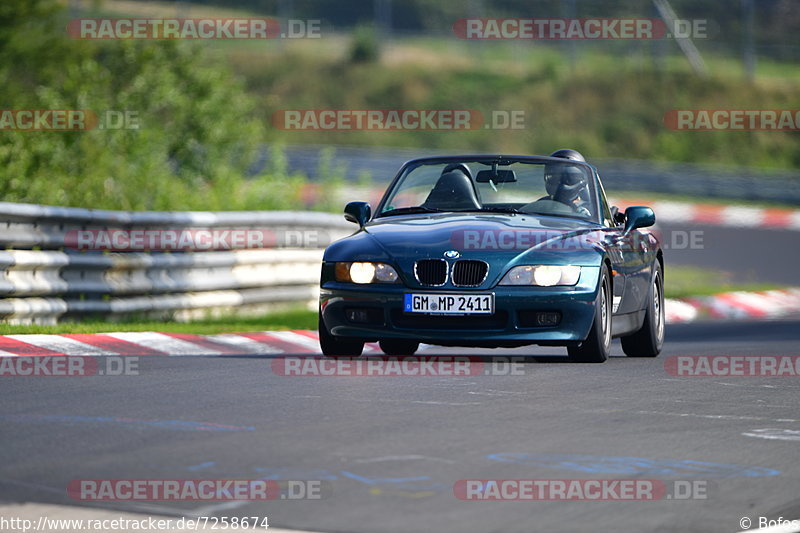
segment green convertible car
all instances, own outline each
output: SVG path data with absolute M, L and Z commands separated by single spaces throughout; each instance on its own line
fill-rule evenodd
M 604 362 L 607 358 L 612 337 L 621 337 L 622 348 L 629 357 L 656 357 L 664 341 L 664 266 L 660 240 L 648 228 L 656 222 L 650 207 L 631 206 L 623 213 L 609 206 L 597 171 L 575 150 L 560 150 L 548 156 L 474 155 L 415 159 L 404 164 L 374 211 L 367 202 L 350 202 L 345 209 L 345 218 L 360 226 L 354 234 L 331 244 L 325 251 L 321 275 L 319 334 L 322 353 L 332 356 L 359 356 L 366 342 L 378 342 L 386 355 L 412 355 L 422 343 L 448 346 L 511 347 L 534 344 L 566 347 L 570 359 L 581 362 Z

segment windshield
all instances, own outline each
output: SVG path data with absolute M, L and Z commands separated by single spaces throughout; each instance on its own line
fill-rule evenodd
M 580 218 L 595 221 L 599 219 L 595 182 L 590 167 L 566 160 L 562 162 L 528 161 L 454 160 L 440 160 L 409 165 L 386 198 L 377 216 L 388 216 L 421 212 L 469 212 L 474 211 L 537 214 Z

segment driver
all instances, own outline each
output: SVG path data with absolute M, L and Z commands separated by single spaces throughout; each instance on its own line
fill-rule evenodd
M 584 207 L 580 205 L 583 199 L 583 194 L 587 188 L 588 182 L 584 173 L 581 169 L 571 165 L 561 163 L 557 164 L 548 165 L 545 170 L 545 186 L 548 196 L 544 198 L 564 204 L 570 207 L 577 212 L 585 216 L 591 216 L 590 212 Z

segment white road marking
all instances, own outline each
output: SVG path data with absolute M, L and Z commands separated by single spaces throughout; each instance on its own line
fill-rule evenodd
M 481 405 L 481 402 L 454 402 L 432 401 L 416 400 L 394 399 L 388 399 L 384 398 L 380 399 L 373 398 L 369 399 L 359 399 L 349 398 L 348 401 L 375 403 L 405 403 L 429 405 L 460 406 L 466 406 Z
M 89 356 L 118 355 L 118 353 L 106 350 L 66 337 L 56 335 L 34 334 L 26 334 L 22 335 L 8 335 L 7 337 L 24 342 L 49 350 L 63 354 L 73 356 Z
M 771 440 L 794 441 L 800 441 L 800 430 L 783 429 L 773 428 L 766 428 L 762 429 L 755 429 L 741 434 L 744 436 L 753 437 Z
M 657 214 L 659 221 L 664 222 L 685 222 L 693 219 L 696 211 L 693 205 L 679 202 L 659 201 L 650 203 Z
M 722 225 L 740 227 L 758 227 L 762 226 L 765 217 L 765 213 L 763 209 L 744 206 L 733 205 L 722 209 L 721 216 Z
M 665 319 L 668 324 L 678 322 L 690 322 L 696 319 L 698 315 L 698 310 L 696 306 L 681 300 L 667 298 L 664 303 L 665 307 Z
M 728 415 L 717 415 L 690 413 L 677 413 L 657 411 L 633 411 L 637 414 L 649 414 L 694 418 L 724 420 L 763 420 L 775 422 L 795 423 L 800 422 L 798 419 L 773 419 L 764 417 L 756 416 Z
M 476 395 L 495 397 L 505 396 L 510 395 L 527 395 L 527 392 L 512 391 L 508 391 L 492 390 L 488 389 L 483 391 L 468 391 L 467 394 Z
M 198 345 L 188 341 L 157 332 L 113 332 L 103 334 L 135 345 L 139 345 L 172 355 L 183 356 L 201 355 L 205 356 L 226 355 L 220 351 Z M 60 354 L 100 356 L 120 354 L 58 335 L 28 334 L 24 335 L 6 335 L 5 337 L 28 343 Z M 285 352 L 281 349 L 271 345 L 266 341 L 257 341 L 238 334 L 216 334 L 204 336 L 208 340 L 223 344 L 247 354 L 278 354 Z M 317 354 L 321 354 L 318 341 L 311 337 L 290 331 L 267 331 L 259 332 L 287 343 L 313 350 Z M 383 354 L 377 343 L 365 343 L 364 355 Z M 15 357 L 21 354 L 0 350 L 0 357 Z M 431 345 L 421 344 L 419 351 L 435 348 Z
M 317 341 L 303 335 L 290 331 L 264 331 L 263 333 L 277 338 L 285 342 L 314 350 L 316 352 L 320 352 L 320 345 Z
M 216 334 L 205 337 L 212 341 L 226 345 L 237 350 L 241 350 L 249 354 L 271 354 L 284 353 L 278 348 L 240 335 L 230 334 Z
M 365 353 L 382 353 L 382 351 L 378 343 L 365 343 L 365 348 L 364 346 Z
M 117 332 L 115 333 L 107 333 L 106 335 L 131 343 L 136 344 L 159 351 L 164 352 L 172 356 L 213 355 L 221 355 L 221 353 L 186 341 L 156 332 Z

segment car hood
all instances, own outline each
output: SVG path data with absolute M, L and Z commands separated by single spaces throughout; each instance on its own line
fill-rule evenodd
M 406 272 L 413 272 L 413 261 L 425 258 L 445 258 L 445 252 L 457 252 L 463 259 L 480 259 L 490 264 L 492 272 L 496 274 L 518 264 L 569 264 L 585 266 L 598 266 L 604 249 L 603 240 L 605 236 L 602 226 L 592 222 L 569 218 L 514 214 L 436 214 L 385 217 L 372 221 L 362 230 L 351 236 L 334 243 L 326 250 L 325 261 L 386 261 L 396 265 Z

